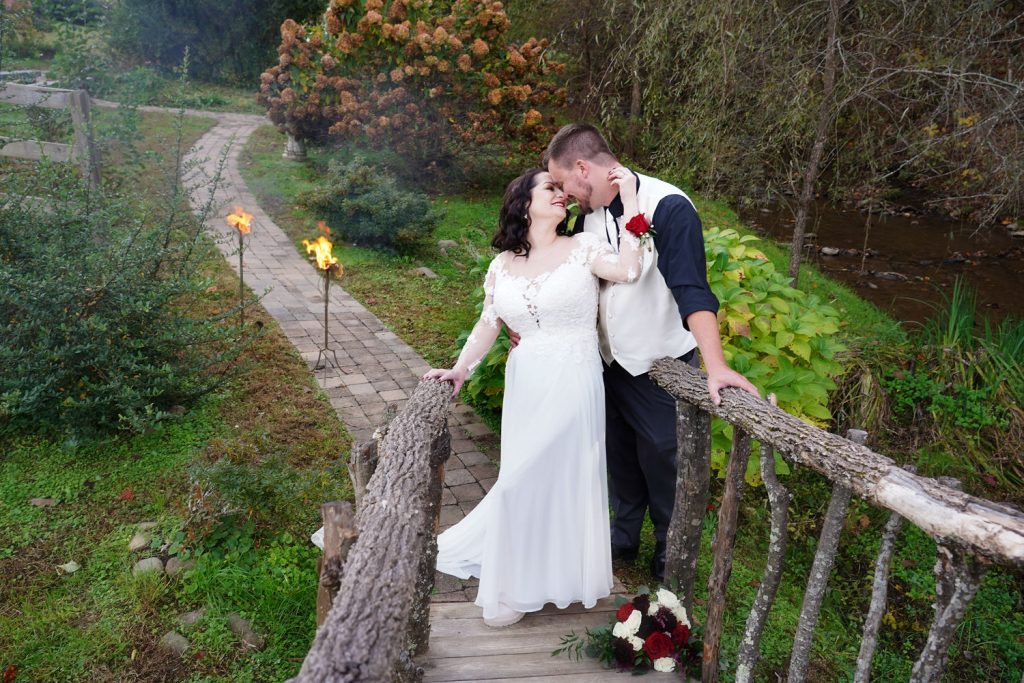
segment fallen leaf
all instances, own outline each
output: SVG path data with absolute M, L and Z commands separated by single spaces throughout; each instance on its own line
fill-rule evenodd
M 7 666 L 4 672 L 3 683 L 13 683 L 17 674 L 18 670 L 16 666 L 12 664 Z
M 56 501 L 52 498 L 33 498 L 28 502 L 32 505 L 38 507 L 47 507 L 56 505 Z
M 130 501 L 134 499 L 135 495 L 131 488 L 126 488 L 119 494 L 118 499 L 124 501 Z
M 69 574 L 73 573 L 79 570 L 81 567 L 76 561 L 70 561 L 66 563 L 58 566 L 58 569 L 62 570 L 64 573 Z

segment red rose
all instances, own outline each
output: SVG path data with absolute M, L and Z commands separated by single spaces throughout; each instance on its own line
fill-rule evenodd
M 621 622 L 625 622 L 636 608 L 634 606 L 632 603 L 625 603 L 620 606 L 616 614 L 617 621 Z
M 638 237 L 647 233 L 650 229 L 650 225 L 645 216 L 641 213 L 631 218 L 626 224 L 625 227 L 629 232 Z
M 677 647 L 681 647 L 687 643 L 690 635 L 690 631 L 689 627 L 682 623 L 678 623 L 672 631 L 672 640 Z
M 662 632 L 658 631 L 648 636 L 644 643 L 644 651 L 653 661 L 673 654 L 675 648 L 672 640 L 669 636 Z

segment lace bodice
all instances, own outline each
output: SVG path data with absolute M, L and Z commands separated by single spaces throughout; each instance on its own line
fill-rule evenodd
M 639 277 L 641 268 L 641 248 L 637 239 L 627 233 L 621 239 L 621 254 L 616 254 L 608 243 L 594 235 L 581 233 L 573 237 L 574 244 L 567 258 L 553 268 L 535 276 L 527 277 L 510 272 L 512 253 L 504 252 L 492 259 L 485 278 L 485 304 L 481 317 L 467 341 L 456 365 L 472 372 L 494 342 L 503 323 L 521 336 L 520 347 L 546 353 L 580 351 L 579 344 L 592 345 L 596 352 L 597 334 L 598 277 L 618 282 L 633 282 Z

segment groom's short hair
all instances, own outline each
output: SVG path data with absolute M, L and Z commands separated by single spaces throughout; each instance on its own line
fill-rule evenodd
M 572 123 L 564 126 L 554 135 L 543 155 L 542 161 L 545 168 L 549 167 L 552 161 L 562 167 L 570 166 L 578 159 L 593 161 L 613 162 L 617 159 L 612 153 L 606 141 L 599 131 L 594 126 L 584 123 Z

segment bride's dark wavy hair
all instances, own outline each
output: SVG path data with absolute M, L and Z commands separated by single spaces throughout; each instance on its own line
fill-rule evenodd
M 492 247 L 500 251 L 510 251 L 517 255 L 528 256 L 530 249 L 528 234 L 530 223 L 528 215 L 531 202 L 531 193 L 538 181 L 537 176 L 546 170 L 541 168 L 531 168 L 515 179 L 507 186 L 499 216 L 499 227 L 491 242 Z M 556 235 L 568 235 L 568 216 L 556 227 Z

